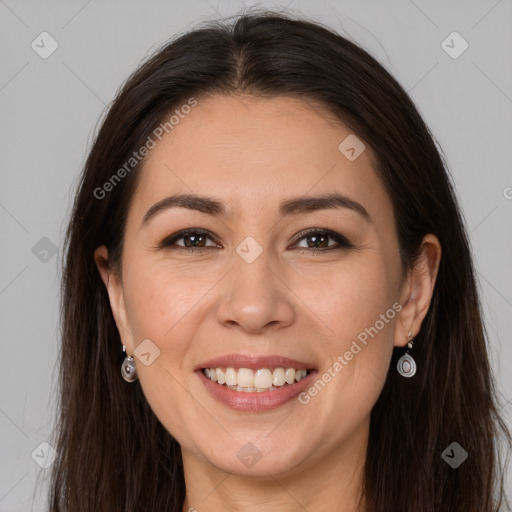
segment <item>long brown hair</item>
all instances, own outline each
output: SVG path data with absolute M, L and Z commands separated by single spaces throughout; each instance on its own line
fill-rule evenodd
M 506 503 L 503 488 L 504 461 L 500 447 L 509 450 L 511 438 L 499 411 L 496 387 L 492 376 L 468 236 L 444 161 L 427 126 L 403 88 L 375 59 L 354 43 L 323 26 L 291 15 L 259 10 L 239 16 L 233 21 L 210 22 L 170 41 L 148 58 L 128 79 L 109 108 L 86 160 L 66 235 L 63 268 L 61 315 L 62 337 L 59 390 L 60 409 L 54 443 L 58 454 L 51 473 L 50 506 L 51 512 L 182 511 L 185 492 L 180 446 L 152 413 L 138 381 L 128 385 L 120 376 L 121 344 L 105 288 L 93 259 L 94 249 L 103 244 L 109 248 L 109 264 L 114 271 L 120 270 L 125 220 L 141 163 L 137 163 L 109 188 L 104 186 L 146 141 L 164 118 L 192 97 L 239 93 L 270 97 L 282 94 L 320 103 L 372 148 L 377 160 L 375 169 L 392 201 L 403 269 L 413 266 L 424 234 L 434 233 L 442 244 L 442 257 L 430 308 L 415 341 L 414 355 L 419 369 L 412 379 L 402 379 L 394 369 L 400 352 L 395 350 L 384 388 L 372 411 L 364 484 L 365 498 L 370 512 L 488 512 L 501 510 Z M 442 452 L 454 441 L 468 452 L 468 459 L 455 470 L 441 458 Z

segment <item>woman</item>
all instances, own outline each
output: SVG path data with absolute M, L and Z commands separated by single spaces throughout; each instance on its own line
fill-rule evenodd
M 67 234 L 62 306 L 61 410 L 51 492 L 51 511 L 332 510 L 341 511 L 488 512 L 504 509 L 500 440 L 507 449 L 511 439 L 499 414 L 467 235 L 445 166 L 429 131 L 406 93 L 378 62 L 353 43 L 317 24 L 265 11 L 241 16 L 232 23 L 206 25 L 175 39 L 154 54 L 129 78 L 110 108 L 87 159 Z

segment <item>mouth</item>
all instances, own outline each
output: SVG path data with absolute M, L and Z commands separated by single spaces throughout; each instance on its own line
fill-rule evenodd
M 195 367 L 194 370 L 210 395 L 218 402 L 239 412 L 259 412 L 268 411 L 292 403 L 294 399 L 312 383 L 318 371 L 312 364 L 280 356 L 262 356 L 231 354 L 206 361 Z
M 234 391 L 246 393 L 258 393 L 270 391 L 275 391 L 281 388 L 291 386 L 301 381 L 316 370 L 313 369 L 306 369 L 279 367 L 272 368 L 263 368 L 253 369 L 249 368 L 219 367 L 203 368 L 201 370 L 204 376 L 212 382 Z

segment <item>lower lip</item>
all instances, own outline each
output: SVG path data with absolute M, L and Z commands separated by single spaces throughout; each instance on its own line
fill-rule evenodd
M 274 409 L 288 402 L 296 397 L 307 387 L 314 376 L 317 372 L 314 370 L 301 380 L 290 385 L 285 385 L 275 390 L 259 392 L 241 392 L 227 388 L 226 386 L 215 383 L 205 376 L 201 370 L 196 371 L 196 372 L 208 391 L 212 394 L 215 399 L 235 410 L 247 412 L 256 412 L 270 410 Z

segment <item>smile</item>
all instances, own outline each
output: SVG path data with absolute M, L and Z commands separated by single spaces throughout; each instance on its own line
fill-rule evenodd
M 312 370 L 279 367 L 273 368 L 260 368 L 255 370 L 247 368 L 232 368 L 234 367 L 222 368 L 218 367 L 216 368 L 206 368 L 202 370 L 204 375 L 213 382 L 239 392 L 257 392 L 274 391 L 284 386 L 288 386 L 300 381 L 308 375 Z
M 247 368 L 221 367 L 197 369 L 196 373 L 210 395 L 218 402 L 236 411 L 245 413 L 269 411 L 289 403 L 293 403 L 295 398 L 309 386 L 318 372 L 314 370 L 299 369 L 279 367 L 273 369 L 269 368 L 262 368 L 251 370 Z M 274 373 L 276 377 L 276 383 L 274 386 Z M 227 384 L 227 382 L 236 382 L 236 384 Z M 284 383 L 280 384 L 283 380 L 284 373 Z

